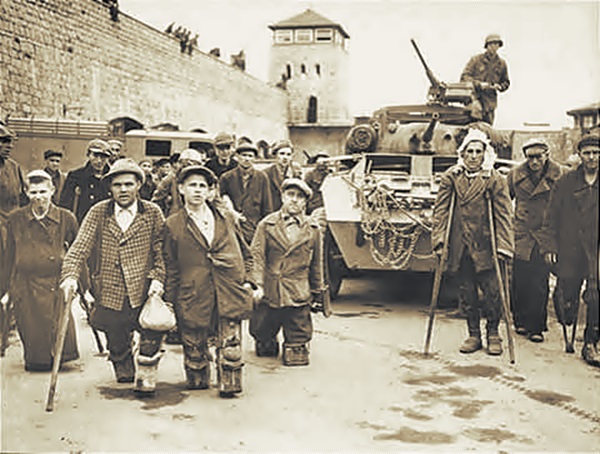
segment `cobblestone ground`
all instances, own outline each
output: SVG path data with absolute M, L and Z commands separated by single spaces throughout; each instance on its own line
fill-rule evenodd
M 80 364 L 60 373 L 54 413 L 44 412 L 49 373 L 24 373 L 19 342 L 15 337 L 2 363 L 2 451 L 285 451 L 438 451 L 596 451 L 600 441 L 600 370 L 591 368 L 580 360 L 581 339 L 573 356 L 564 353 L 560 328 L 552 316 L 544 344 L 534 344 L 521 337 L 516 338 L 517 364 L 510 365 L 506 354 L 492 358 L 481 351 L 465 357 L 456 350 L 465 335 L 465 322 L 442 311 L 437 315 L 432 346 L 433 354 L 426 358 L 421 354 L 426 324 L 427 296 L 422 279 L 399 280 L 393 275 L 359 277 L 343 283 L 340 299 L 334 303 L 335 314 L 328 320 L 319 315 L 314 318 L 315 336 L 311 346 L 311 364 L 307 367 L 286 368 L 279 359 L 254 357 L 251 339 L 245 335 L 244 393 L 236 399 L 220 399 L 215 388 L 204 391 L 185 390 L 181 346 L 167 346 L 168 352 L 160 366 L 157 395 L 152 399 L 136 400 L 129 386 L 116 384 L 106 357 L 95 354 L 94 340 L 80 312 L 76 311 L 82 357 Z

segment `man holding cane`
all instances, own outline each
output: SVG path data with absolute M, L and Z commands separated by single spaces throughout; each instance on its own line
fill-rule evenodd
M 158 363 L 162 355 L 161 346 L 163 333 L 140 329 L 138 322 L 139 313 L 147 296 L 162 295 L 165 269 L 162 251 L 162 237 L 164 226 L 164 217 L 156 204 L 139 199 L 138 192 L 144 180 L 144 173 L 133 160 L 126 158 L 117 161 L 103 179 L 109 185 L 112 198 L 92 206 L 85 218 L 78 234 L 63 263 L 60 286 L 65 294 L 65 299 L 77 289 L 77 277 L 85 262 L 92 253 L 99 257 L 99 267 L 91 278 L 97 291 L 96 302 L 91 318 L 92 325 L 106 334 L 110 359 L 113 365 L 118 383 L 130 383 L 134 381 L 135 372 L 132 348 L 132 337 L 134 329 L 140 331 L 141 339 L 139 355 L 137 359 L 137 378 L 134 391 L 143 394 L 152 394 L 155 389 L 155 381 Z
M 459 298 L 466 312 L 469 335 L 460 348 L 460 353 L 472 353 L 482 348 L 480 321 L 480 312 L 477 289 L 481 288 L 484 298 L 484 312 L 486 316 L 487 351 L 488 355 L 501 355 L 502 349 L 498 328 L 502 310 L 499 282 L 495 272 L 494 254 L 492 244 L 496 243 L 497 253 L 503 261 L 508 262 L 512 257 L 513 252 L 512 209 L 506 182 L 493 168 L 495 154 L 487 136 L 479 130 L 470 130 L 458 150 L 460 158 L 457 164 L 449 169 L 442 177 L 434 209 L 434 223 L 432 235 L 433 248 L 437 255 L 442 254 L 447 223 L 451 223 L 448 248 L 448 257 L 445 270 L 457 274 L 459 285 Z M 496 241 L 492 242 L 488 214 L 488 198 L 492 201 L 494 226 Z M 450 214 L 450 207 L 453 194 L 456 199 L 454 210 Z

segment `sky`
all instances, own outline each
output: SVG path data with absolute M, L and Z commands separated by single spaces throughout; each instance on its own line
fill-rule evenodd
M 222 59 L 229 62 L 229 55 L 244 49 L 246 54 L 246 71 L 267 82 L 272 31 L 267 26 L 298 14 L 309 8 L 343 26 L 349 34 L 349 85 L 348 104 L 351 115 L 367 115 L 384 105 L 415 104 L 424 103 L 429 83 L 410 42 L 411 37 L 416 40 L 430 67 L 440 80 L 455 82 L 459 80 L 463 67 L 471 56 L 482 52 L 485 36 L 491 33 L 500 33 L 506 44 L 498 51 L 508 64 L 511 88 L 500 95 L 495 124 L 498 128 L 523 129 L 524 123 L 547 123 L 553 128 L 573 125 L 567 110 L 600 101 L 600 1 L 455 1 L 363 0 L 359 1 L 251 0 L 119 0 L 121 10 L 161 31 L 172 21 L 199 34 L 198 47 L 205 52 L 220 46 Z

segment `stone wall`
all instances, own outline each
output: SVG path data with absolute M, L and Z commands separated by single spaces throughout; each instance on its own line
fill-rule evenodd
M 194 48 L 192 56 L 181 53 L 178 40 L 121 12 L 117 22 L 111 20 L 108 8 L 97 0 L 1 0 L 0 8 L 0 115 L 16 117 L 61 118 L 102 121 L 121 116 L 130 116 L 147 125 L 168 122 L 177 124 L 183 129 L 200 127 L 210 132 L 226 129 L 257 139 L 275 140 L 287 136 L 287 93 Z

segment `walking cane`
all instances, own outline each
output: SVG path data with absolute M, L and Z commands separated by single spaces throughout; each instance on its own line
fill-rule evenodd
M 435 314 L 435 311 L 437 307 L 443 272 L 443 268 L 447 260 L 449 249 L 449 243 L 456 196 L 453 191 L 451 198 L 449 210 L 449 215 L 446 228 L 442 250 L 441 258 L 437 262 L 435 270 L 429 313 L 429 317 L 425 343 L 424 350 L 424 354 L 428 356 Z
M 54 398 L 58 377 L 58 373 L 61 361 L 71 310 L 71 305 L 74 295 L 72 291 L 66 298 L 66 303 L 62 307 L 64 311 L 60 320 L 58 335 L 56 339 L 54 356 L 50 384 L 47 398 L 46 409 L 47 412 L 53 412 Z M 62 290 L 59 290 L 60 298 L 59 304 L 61 304 L 65 301 Z
M 486 189 L 486 194 L 491 242 L 492 254 L 496 277 L 498 282 L 499 290 L 502 306 L 503 319 L 506 326 L 510 363 L 515 364 L 515 355 L 512 331 L 512 319 L 506 293 L 505 282 L 502 277 L 502 273 L 497 252 L 496 243 L 496 237 L 491 196 Z M 505 269 L 505 274 L 508 272 Z

